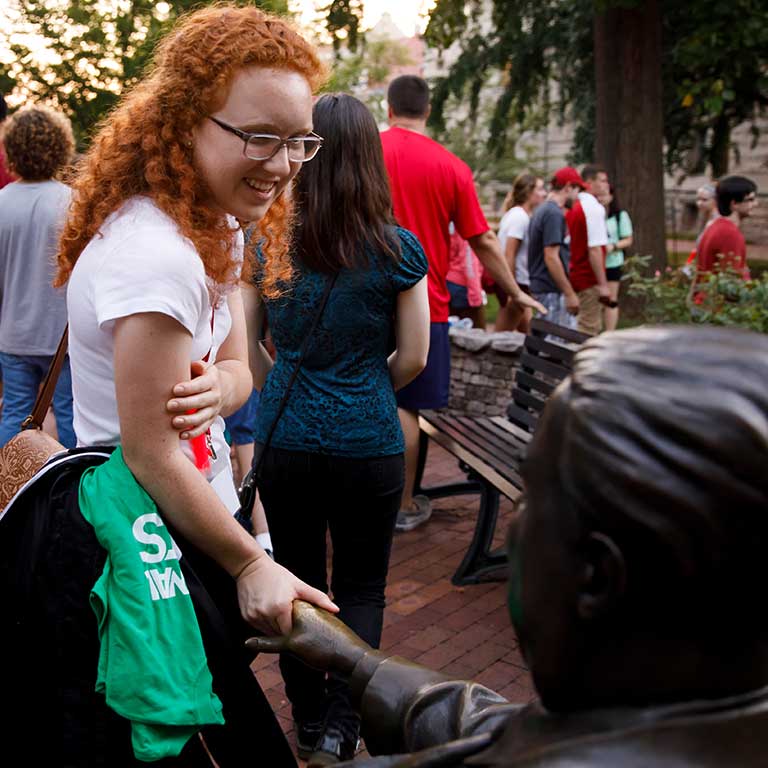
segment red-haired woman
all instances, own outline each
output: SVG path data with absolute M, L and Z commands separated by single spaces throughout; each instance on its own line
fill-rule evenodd
M 279 281 L 290 274 L 287 190 L 303 162 L 312 159 L 322 141 L 312 131 L 312 94 L 325 72 L 314 50 L 288 23 L 253 8 L 219 5 L 190 14 L 160 43 L 152 72 L 132 90 L 100 128 L 73 184 L 73 202 L 60 246 L 58 284 L 67 283 L 75 429 L 80 445 L 110 445 L 162 514 L 138 517 L 129 532 L 149 548 L 139 554 L 146 570 L 144 588 L 157 603 L 175 595 L 180 579 L 169 581 L 167 568 L 158 576 L 149 564 L 165 567 L 181 557 L 225 586 L 212 592 L 215 602 L 237 597 L 242 618 L 268 634 L 290 629 L 293 599 L 301 598 L 336 611 L 326 594 L 308 586 L 270 559 L 231 515 L 236 505 L 221 417 L 239 408 L 251 391 L 244 317 L 238 283 L 243 253 L 242 223 L 255 222 L 264 253 L 262 290 L 275 296 Z M 294 762 L 273 720 L 253 722 L 252 759 L 271 766 Z M 148 659 L 134 653 L 137 671 L 121 670 L 120 681 L 157 674 L 155 639 L 147 635 Z M 227 709 L 226 693 L 240 683 L 219 681 L 209 652 L 214 691 L 222 697 L 226 722 L 254 718 L 254 710 Z M 207 432 L 210 454 L 203 461 L 188 448 L 190 439 Z M 219 765 L 240 764 L 247 758 L 241 747 L 239 756 L 211 749 Z M 159 545 L 162 525 L 172 528 L 181 547 Z M 183 663 L 186 650 L 181 646 L 159 666 Z M 99 539 L 111 535 L 108 518 L 93 524 Z M 115 616 L 111 600 L 125 597 L 112 580 L 109 610 Z M 61 764 L 102 765 L 90 752 L 86 761 Z M 80 502 L 89 501 L 81 480 Z M 133 744 L 137 756 L 137 727 L 134 721 Z M 167 409 L 180 413 L 171 424 Z M 190 372 L 200 374 L 200 384 L 192 382 Z M 119 608 L 130 617 L 131 604 Z

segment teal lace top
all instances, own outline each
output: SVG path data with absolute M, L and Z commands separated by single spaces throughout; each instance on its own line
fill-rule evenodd
M 416 237 L 407 230 L 396 228 L 403 252 L 399 264 L 384 255 L 368 251 L 369 267 L 340 271 L 270 445 L 285 449 L 359 458 L 389 455 L 403 452 L 404 445 L 387 364 L 390 349 L 392 325 L 398 293 L 414 286 L 427 272 L 426 256 Z M 329 276 L 297 266 L 295 277 L 284 295 L 265 302 L 270 327 L 278 357 L 263 389 L 256 424 L 256 441 L 264 443 L 299 355 L 302 341 L 308 332 Z

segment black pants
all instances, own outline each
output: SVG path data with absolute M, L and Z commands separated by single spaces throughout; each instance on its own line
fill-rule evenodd
M 368 459 L 356 459 L 270 448 L 265 455 L 260 473 L 259 490 L 265 509 L 277 561 L 309 584 L 323 591 L 328 590 L 326 564 L 326 530 L 330 531 L 333 552 L 331 586 L 333 598 L 340 608 L 340 618 L 372 647 L 379 647 L 381 637 L 385 599 L 384 594 L 394 527 L 404 484 L 404 459 L 402 454 Z M 347 684 L 308 667 L 296 659 L 283 654 L 280 665 L 295 719 L 303 722 L 322 719 L 339 727 L 350 740 L 358 737 L 359 719 L 352 709 Z

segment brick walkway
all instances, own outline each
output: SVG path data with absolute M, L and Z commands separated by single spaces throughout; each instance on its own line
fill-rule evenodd
M 475 495 L 436 501 L 434 515 L 426 525 L 408 533 L 396 535 L 391 559 L 382 649 L 460 678 L 472 678 L 499 692 L 511 701 L 526 702 L 533 697 L 532 684 L 521 657 L 516 639 L 507 615 L 505 585 L 498 583 L 456 588 L 449 581 L 470 541 L 479 502 Z M 262 655 L 254 661 L 253 668 L 291 743 L 295 746 L 290 710 L 275 657 Z M 464 479 L 453 457 L 432 442 L 424 484 L 429 485 Z M 511 502 L 503 499 L 496 543 L 501 543 L 513 511 Z

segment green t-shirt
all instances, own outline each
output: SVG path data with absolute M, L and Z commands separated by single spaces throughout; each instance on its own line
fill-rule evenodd
M 205 724 L 223 724 L 222 705 L 212 689 L 212 681 L 192 601 L 179 564 L 182 554 L 158 514 L 154 502 L 133 477 L 118 446 L 108 461 L 85 472 L 80 481 L 79 504 L 83 516 L 93 527 L 98 541 L 108 552 L 103 573 L 91 590 L 91 605 L 97 617 L 101 645 L 96 690 L 105 694 L 108 707 L 132 722 L 132 743 L 136 759 L 149 762 L 179 755 L 187 741 Z
M 614 244 L 620 240 L 630 236 L 633 234 L 632 222 L 627 212 L 623 210 L 616 216 L 611 216 L 606 219 L 606 225 L 608 237 L 608 242 Z M 621 266 L 624 262 L 625 256 L 623 250 L 615 250 L 606 255 L 606 268 L 613 268 Z

